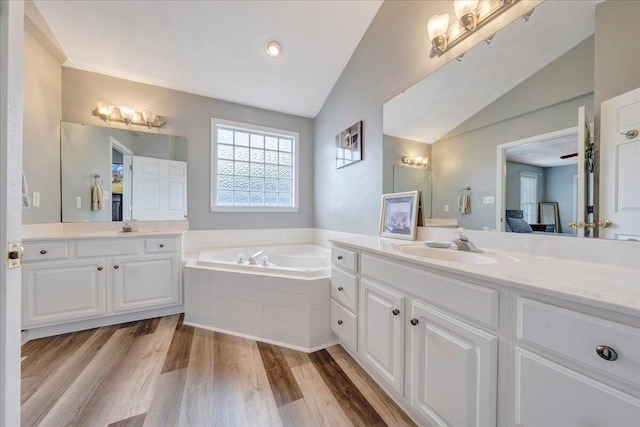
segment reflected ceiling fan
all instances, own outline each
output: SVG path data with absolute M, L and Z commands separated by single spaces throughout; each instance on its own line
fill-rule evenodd
M 578 155 L 577 151 L 576 153 L 568 154 L 561 156 L 560 155 L 560 159 L 566 159 L 578 156 Z

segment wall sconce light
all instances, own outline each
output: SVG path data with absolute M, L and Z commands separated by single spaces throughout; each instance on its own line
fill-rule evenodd
M 98 101 L 96 110 L 92 113 L 106 122 L 110 121 L 123 122 L 128 126 L 133 124 L 136 125 L 146 126 L 149 128 L 155 127 L 160 128 L 166 124 L 166 119 L 153 113 L 149 110 L 145 110 L 141 112 L 136 111 L 132 108 L 125 106 L 118 108 L 107 102 Z
M 403 164 L 407 166 L 416 167 L 421 167 L 423 168 L 427 166 L 428 162 L 428 157 L 416 156 L 404 156 L 402 159 Z
M 429 20 L 427 26 L 428 33 L 432 46 L 430 53 L 430 57 L 442 56 L 446 51 L 462 41 L 476 30 L 500 15 L 519 0 L 455 0 L 453 3 L 454 10 L 457 18 L 456 22 L 449 26 L 449 14 L 433 15 Z M 529 12 L 524 20 L 528 20 Z

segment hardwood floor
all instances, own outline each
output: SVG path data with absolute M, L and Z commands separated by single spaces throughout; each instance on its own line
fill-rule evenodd
M 22 426 L 97 426 L 120 427 L 154 426 L 332 426 L 416 426 L 408 417 L 340 346 L 308 354 L 272 345 L 183 325 L 182 316 L 174 315 L 29 341 L 22 346 Z

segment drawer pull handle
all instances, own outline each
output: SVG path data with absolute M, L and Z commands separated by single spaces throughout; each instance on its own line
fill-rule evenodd
M 614 361 L 618 359 L 618 356 L 616 351 L 612 348 L 608 346 L 602 345 L 600 345 L 596 347 L 596 351 L 599 356 L 603 359 L 609 361 Z
M 341 320 L 339 320 L 337 321 L 338 325 L 342 325 L 343 323 L 343 321 Z
M 342 255 L 338 255 L 337 258 L 338 260 L 342 260 L 343 258 L 343 256 Z
M 99 266 L 101 267 L 97 267 L 98 272 L 99 271 L 102 271 L 103 269 L 103 267 Z
M 343 287 L 338 287 L 338 291 L 343 291 Z
M 47 250 L 43 249 L 40 251 L 40 254 L 45 255 L 47 252 Z
M 400 313 L 399 308 L 398 310 L 397 308 L 392 311 L 392 312 L 394 316 L 400 315 L 398 314 Z
M 113 269 L 114 268 L 115 269 L 119 269 L 119 265 L 114 265 Z
M 410 321 L 411 325 L 415 326 L 416 325 L 419 323 L 418 319 L 411 319 Z
M 164 248 L 164 244 L 160 244 L 159 246 L 160 248 Z

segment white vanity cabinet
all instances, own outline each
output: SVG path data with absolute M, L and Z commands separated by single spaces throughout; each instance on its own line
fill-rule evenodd
M 640 426 L 640 329 L 599 317 L 524 297 L 517 297 L 515 303 L 517 310 L 517 326 L 515 340 L 513 372 L 515 394 L 514 423 L 521 425 L 541 426 L 552 425 L 575 426 L 589 425 Z
M 32 338 L 83 329 L 90 327 L 157 316 L 181 311 L 181 235 L 155 235 L 151 237 L 93 238 L 32 240 L 24 242 L 22 328 L 28 330 Z
M 341 341 L 346 346 L 353 351 L 357 351 L 358 345 L 358 279 L 357 275 L 358 271 L 358 256 L 357 252 L 347 249 L 337 247 L 333 247 L 331 251 L 332 266 L 331 285 L 331 329 Z
M 66 261 L 25 262 L 23 268 L 23 329 L 35 326 L 83 319 L 106 315 L 106 264 L 104 259 L 87 259 L 80 261 Z

